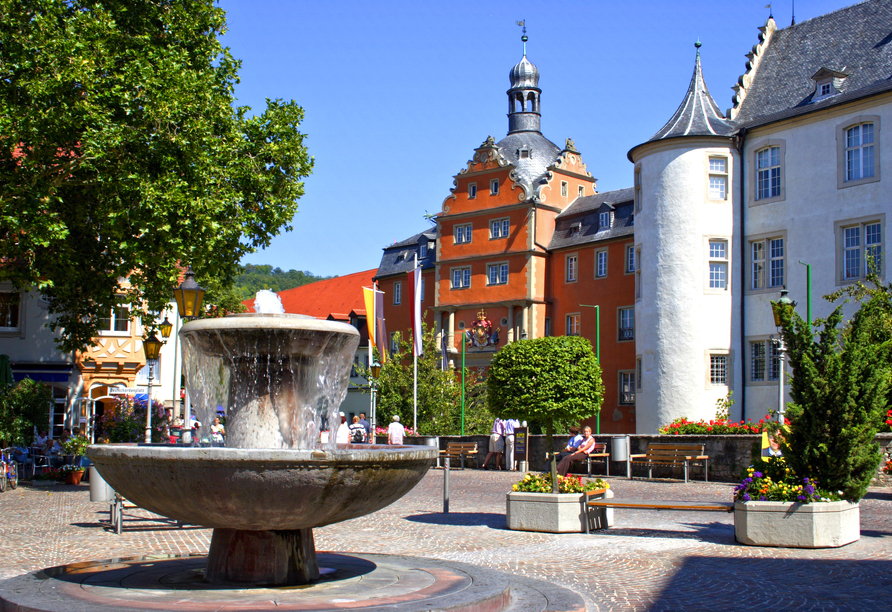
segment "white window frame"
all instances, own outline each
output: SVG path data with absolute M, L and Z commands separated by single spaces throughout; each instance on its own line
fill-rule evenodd
M 499 179 L 490 179 L 490 196 L 494 196 L 499 194 Z
M 618 404 L 623 405 L 635 405 L 636 390 L 638 388 L 636 381 L 636 374 L 635 370 L 620 370 L 618 373 Z
M 599 212 L 599 224 L 598 231 L 606 229 L 610 229 L 612 225 L 612 214 L 609 210 L 605 212 Z
M 509 266 L 507 262 L 499 262 L 487 264 L 487 286 L 504 285 L 508 284 L 509 274 Z M 493 282 L 493 274 L 495 271 L 495 282 Z
M 868 266 L 872 253 L 878 249 L 880 262 L 878 276 L 882 279 L 886 278 L 886 270 L 887 266 L 885 245 L 886 239 L 886 214 L 835 222 L 834 229 L 836 237 L 837 285 L 853 284 L 866 278 Z M 858 275 L 851 274 L 847 264 L 847 256 L 848 252 L 858 252 Z M 858 229 L 858 241 L 857 246 L 847 242 L 847 230 Z M 878 227 L 880 233 L 879 242 L 869 241 L 873 230 Z
M 707 193 L 709 200 L 718 201 L 727 201 L 729 192 L 730 172 L 730 160 L 727 156 L 717 155 L 707 155 L 708 176 Z M 717 193 L 713 188 L 714 182 L 721 181 L 721 193 Z M 721 162 L 723 169 L 717 167 L 718 162 Z
M 419 259 L 424 259 L 427 257 L 428 247 L 426 243 L 423 243 L 419 245 Z
M 634 244 L 627 244 L 625 250 L 625 274 L 635 274 L 635 249 Z
M 635 323 L 634 306 L 617 307 L 617 334 L 618 342 L 623 342 L 634 341 L 635 337 Z
M 565 255 L 565 283 L 573 283 L 577 282 L 579 274 L 578 265 L 578 254 L 576 253 Z
M 468 199 L 475 199 L 477 196 L 477 186 L 476 182 L 472 182 L 468 184 Z
M 731 259 L 730 254 L 731 242 L 729 238 L 725 237 L 708 237 L 705 239 L 706 257 L 706 268 L 705 291 L 708 293 L 726 293 L 730 290 L 731 278 Z M 723 286 L 714 286 L 716 279 L 714 275 L 720 270 L 723 270 L 724 282 Z M 724 256 L 719 255 L 714 249 L 720 246 L 723 248 Z
M 402 281 L 395 281 L 393 285 L 393 305 L 400 305 L 401 303 L 402 285 Z
M 468 244 L 472 242 L 473 230 L 473 225 L 469 222 L 464 224 L 459 224 L 454 226 L 453 230 L 454 244 Z
M 23 305 L 24 297 L 23 292 L 11 288 L 0 289 L 0 293 L 10 296 L 8 303 L 9 305 L 9 313 L 3 312 L 0 321 L 0 334 L 5 335 L 19 335 L 23 330 Z
M 585 196 L 585 187 L 581 184 L 578 188 L 577 193 L 577 197 L 580 198 Z
M 754 144 L 752 149 L 750 191 L 750 199 L 751 205 L 762 205 L 785 200 L 785 154 L 786 144 L 784 140 L 778 139 L 767 139 Z M 759 184 L 760 176 L 768 181 L 771 188 L 772 168 L 778 168 L 777 177 L 779 183 L 778 194 L 773 194 L 771 190 L 763 197 L 759 190 Z M 779 164 L 770 166 L 760 169 L 758 165 L 760 153 L 773 148 L 778 148 L 777 160 Z M 759 173 L 768 172 L 764 175 Z
M 569 189 L 568 191 L 569 185 L 570 184 L 566 181 L 561 181 L 561 196 L 566 198 L 568 195 Z
M 771 233 L 749 237 L 747 241 L 747 256 L 748 260 L 747 273 L 747 293 L 774 292 L 786 285 L 787 276 L 790 270 L 787 262 L 788 244 L 786 231 L 778 233 Z M 782 251 L 781 255 L 777 255 L 778 245 Z
M 577 336 L 581 335 L 581 313 L 568 313 L 565 318 L 565 336 Z
M 596 250 L 594 255 L 595 259 L 594 264 L 594 270 L 595 278 L 598 279 L 606 278 L 608 274 L 608 249 L 605 248 Z
M 881 163 L 881 117 L 877 115 L 857 115 L 837 125 L 836 131 L 837 153 L 837 188 L 841 189 L 880 181 Z M 847 134 L 850 129 L 867 124 L 873 124 L 873 141 L 872 145 L 873 161 L 873 175 L 849 179 L 847 161 L 847 153 L 850 149 L 847 145 Z
M 471 266 L 462 266 L 460 267 L 451 268 L 450 272 L 451 288 L 453 290 L 466 289 L 471 287 Z M 455 276 L 458 272 L 459 276 Z M 457 279 L 459 282 L 455 283 Z
M 780 357 L 777 343 L 773 338 L 766 336 L 748 337 L 747 342 L 748 351 L 747 356 L 748 373 L 746 377 L 748 386 L 777 386 L 780 366 Z
M 510 233 L 510 219 L 508 218 L 491 219 L 489 223 L 490 240 L 503 239 L 507 238 Z
M 118 296 L 119 305 L 112 308 L 108 318 L 103 317 L 99 321 L 109 320 L 109 330 L 98 328 L 99 336 L 130 336 L 134 321 L 128 304 L 119 304 L 124 298 L 124 296 Z M 123 310 L 128 313 L 126 329 L 121 330 L 116 328 L 119 321 L 119 317 L 123 315 Z
M 705 389 L 714 389 L 717 387 L 725 387 L 729 389 L 733 388 L 734 356 L 734 351 L 726 349 L 709 349 L 704 352 L 705 382 Z M 724 368 L 725 382 L 713 382 L 713 357 L 719 357 L 724 358 L 725 370 Z

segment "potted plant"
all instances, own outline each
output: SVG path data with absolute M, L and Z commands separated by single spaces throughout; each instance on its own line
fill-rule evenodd
M 535 474 L 527 473 L 524 478 L 512 486 L 512 491 L 507 494 L 506 507 L 506 516 L 509 529 L 516 530 L 555 533 L 579 533 L 585 530 L 587 519 L 595 529 L 607 528 L 613 524 L 613 508 L 600 508 L 590 512 L 584 505 L 585 491 L 605 490 L 601 497 L 612 498 L 613 494 L 607 482 L 599 478 L 594 480 L 584 481 L 581 477 L 570 475 L 564 477 L 558 476 L 558 493 L 553 492 L 553 481 L 550 473 Z
M 79 485 L 84 475 L 85 469 L 79 465 L 71 464 L 62 466 L 61 470 L 65 483 L 69 485 Z
M 792 369 L 789 421 L 779 429 L 777 438 L 784 460 L 774 458 L 752 467 L 735 493 L 735 537 L 744 544 L 795 547 L 838 547 L 860 539 L 859 499 L 864 496 L 883 454 L 874 439 L 887 413 L 892 386 L 892 286 L 883 286 L 872 276 L 873 289 L 861 283 L 827 297 L 835 300 L 847 294 L 861 305 L 844 328 L 841 304 L 827 319 L 814 322 L 821 329 L 815 337 L 811 327 L 790 308 L 777 308 L 778 316 Z
M 545 428 L 547 449 L 554 450 L 553 436 L 557 425 L 573 426 L 601 408 L 604 391 L 599 363 L 588 340 L 578 336 L 561 336 L 523 340 L 510 343 L 493 356 L 487 380 L 487 394 L 490 411 L 502 419 L 512 418 L 538 422 Z M 554 494 L 558 492 L 558 483 L 553 452 L 552 451 L 551 480 Z

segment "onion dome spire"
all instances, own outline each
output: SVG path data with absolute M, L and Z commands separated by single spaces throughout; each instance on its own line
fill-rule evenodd
M 524 27 L 524 33 L 521 39 L 523 43 L 523 57 L 512 69 L 509 75 L 511 87 L 507 92 L 509 103 L 509 110 L 508 114 L 509 122 L 508 134 L 524 131 L 540 132 L 540 99 L 541 91 L 538 86 L 539 76 L 538 68 L 526 58 L 526 43 L 528 39 L 524 22 L 516 22 Z

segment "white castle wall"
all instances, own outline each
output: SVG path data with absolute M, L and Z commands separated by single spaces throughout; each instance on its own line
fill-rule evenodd
M 678 417 L 697 419 L 714 417 L 716 400 L 726 396 L 740 381 L 739 319 L 733 308 L 732 296 L 741 289 L 738 269 L 739 246 L 733 238 L 739 189 L 736 173 L 737 154 L 719 140 L 684 138 L 638 148 L 636 162 L 641 165 L 642 208 L 635 216 L 635 243 L 641 250 L 641 298 L 636 303 L 636 351 L 642 360 L 641 388 L 636 395 L 637 433 L 651 433 Z M 729 288 L 723 291 L 708 290 L 708 240 L 711 236 L 728 240 Z M 724 202 L 708 200 L 708 161 L 710 154 L 728 156 L 730 197 Z M 709 352 L 723 352 L 729 355 L 729 385 L 711 386 L 709 379 Z

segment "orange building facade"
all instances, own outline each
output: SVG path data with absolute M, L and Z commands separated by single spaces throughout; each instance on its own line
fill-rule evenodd
M 454 178 L 454 186 L 436 218 L 436 227 L 386 248 L 375 278 L 384 295 L 387 332 L 408 338 L 412 326 L 407 273 L 420 263 L 424 282 L 423 319 L 433 327 L 453 366 L 460 366 L 463 342 L 467 367 L 486 369 L 494 353 L 509 342 L 552 335 L 583 335 L 600 353 L 606 395 L 599 418 L 594 414 L 584 422 L 606 433 L 630 433 L 635 431 L 636 362 L 634 332 L 635 279 L 631 188 L 602 194 L 571 139 L 561 148 L 544 137 L 540 130 L 539 72 L 525 57 L 510 72 L 508 135 L 499 142 L 489 136 Z M 600 314 L 600 335 L 594 322 Z

